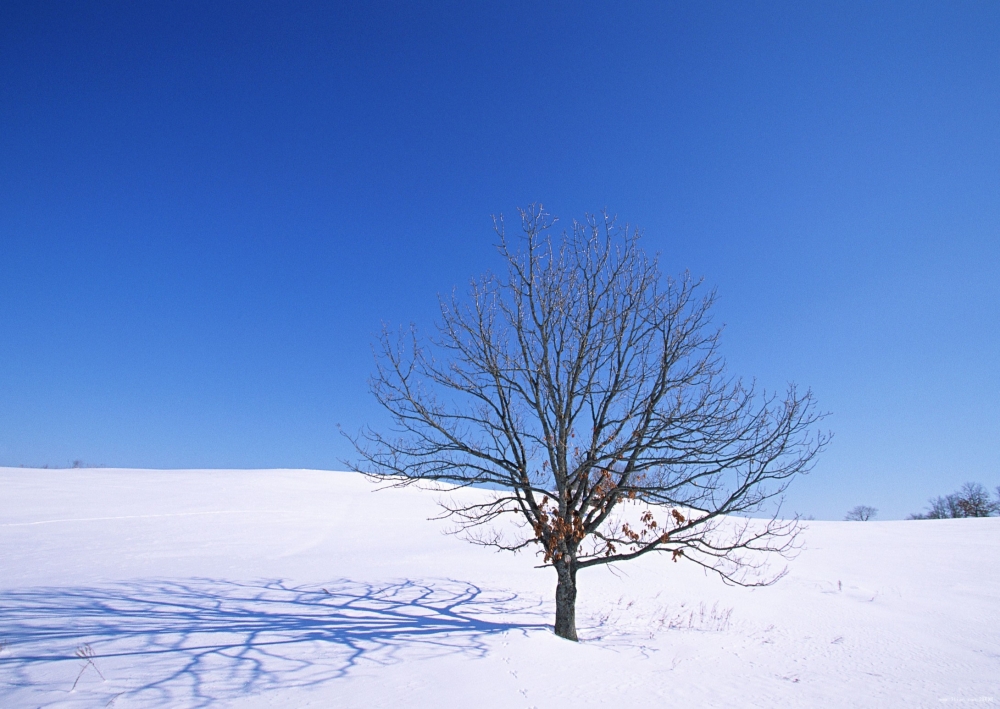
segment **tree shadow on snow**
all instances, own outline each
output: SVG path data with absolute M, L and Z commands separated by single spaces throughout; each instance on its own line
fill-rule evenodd
M 77 693 L 92 692 L 113 703 L 118 696 L 150 705 L 206 706 L 217 700 L 230 699 L 276 688 L 313 687 L 344 676 L 363 662 L 386 664 L 449 654 L 477 657 L 485 655 L 489 635 L 547 627 L 539 603 L 526 601 L 509 592 L 486 591 L 470 583 L 451 580 L 405 581 L 375 585 L 342 580 L 319 587 L 294 587 L 282 581 L 247 583 L 208 579 L 183 581 L 161 580 L 82 588 L 38 588 L 0 593 L 0 640 L 8 644 L 0 656 L 0 669 L 5 677 L 0 693 L 26 700 L 67 692 L 79 674 Z

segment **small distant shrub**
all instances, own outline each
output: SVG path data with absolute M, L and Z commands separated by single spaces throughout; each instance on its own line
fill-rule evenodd
M 847 521 L 868 521 L 875 518 L 878 512 L 877 508 L 865 505 L 858 505 L 850 510 L 844 518 Z

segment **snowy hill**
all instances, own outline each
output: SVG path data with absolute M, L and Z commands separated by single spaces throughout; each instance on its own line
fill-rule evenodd
M 580 572 L 579 645 L 552 636 L 554 572 L 535 568 L 532 554 L 497 554 L 443 533 L 448 523 L 433 520 L 437 493 L 413 489 L 379 491 L 357 474 L 305 471 L 0 470 L 0 707 L 513 707 L 547 709 L 615 706 L 768 707 L 920 707 L 1000 705 L 1000 519 L 849 523 L 810 522 L 804 549 L 777 586 L 751 590 L 727 587 L 693 565 L 648 558 L 616 568 Z

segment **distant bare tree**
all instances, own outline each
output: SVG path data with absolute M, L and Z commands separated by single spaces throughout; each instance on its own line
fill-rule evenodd
M 779 518 L 780 496 L 794 476 L 808 471 L 829 437 L 813 430 L 817 419 L 811 394 L 790 386 L 784 396 L 758 394 L 753 385 L 726 376 L 718 348 L 719 331 L 710 326 L 709 311 L 715 299 L 688 276 L 663 282 L 657 264 L 640 249 L 638 230 L 617 227 L 612 217 L 588 218 L 554 240 L 550 233 L 553 221 L 539 206 L 521 212 L 522 237 L 512 245 L 501 218 L 494 223 L 507 273 L 474 280 L 467 300 L 443 299 L 437 336 L 423 343 L 412 328 L 395 336 L 384 330 L 371 390 L 395 422 L 391 435 L 368 428 L 353 440 L 361 457 L 356 468 L 396 485 L 428 480 L 493 489 L 476 503 L 450 502 L 445 510 L 472 542 L 514 551 L 537 545 L 543 565 L 553 567 L 557 576 L 555 633 L 576 641 L 577 572 L 584 568 L 627 561 L 655 552 L 692 561 L 738 585 L 764 585 L 784 574 L 767 572 L 761 552 L 788 554 L 795 546 L 799 523 Z M 508 514 L 521 523 L 506 527 L 490 524 Z M 766 519 L 750 520 L 747 515 L 769 509 Z
M 878 512 L 877 508 L 865 505 L 858 505 L 850 510 L 845 517 L 845 521 L 868 521 L 875 518 Z
M 965 483 L 957 494 L 956 505 L 960 512 L 962 517 L 989 517 L 998 511 L 998 506 L 990 497 L 989 493 L 981 483 Z
M 909 515 L 909 519 L 943 519 L 981 517 L 988 517 L 1000 511 L 1000 486 L 997 490 L 997 501 L 992 500 L 986 488 L 980 483 L 969 482 L 964 484 L 960 490 L 947 496 L 934 498 L 929 501 L 929 507 L 927 512 Z

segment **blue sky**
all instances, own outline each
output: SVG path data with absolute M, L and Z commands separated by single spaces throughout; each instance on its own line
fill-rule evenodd
M 367 391 L 373 335 L 385 322 L 433 325 L 438 295 L 497 265 L 489 217 L 539 200 L 564 221 L 606 208 L 640 227 L 669 274 L 689 269 L 719 291 L 717 316 L 730 369 L 769 388 L 812 387 L 836 439 L 811 476 L 793 485 L 789 507 L 822 518 L 838 518 L 857 503 L 875 505 L 883 518 L 901 517 L 968 480 L 1000 484 L 1000 7 L 994 3 L 302 3 L 4 3 L 0 8 L 0 465 L 191 467 L 338 467 L 350 451 L 335 429 L 382 421 Z

